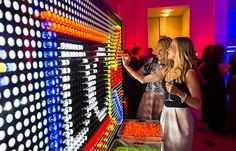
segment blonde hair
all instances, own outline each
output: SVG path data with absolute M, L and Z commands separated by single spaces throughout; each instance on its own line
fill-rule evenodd
M 174 62 L 175 63 L 171 66 L 174 68 L 179 72 L 179 77 L 176 78 L 177 82 L 179 82 L 180 83 L 185 81 L 185 76 L 187 72 L 187 70 L 193 68 L 193 63 L 195 55 L 195 52 L 193 44 L 190 38 L 186 37 L 177 37 L 172 40 L 175 41 L 177 45 L 176 48 L 176 54 Z
M 168 53 L 168 51 L 167 51 L 172 41 L 172 39 L 168 37 L 163 37 L 158 40 L 158 44 L 162 46 L 163 48 L 163 50 L 162 50 L 164 53 L 165 59 L 167 59 Z M 169 64 L 169 60 L 167 60 L 166 62 L 167 66 Z

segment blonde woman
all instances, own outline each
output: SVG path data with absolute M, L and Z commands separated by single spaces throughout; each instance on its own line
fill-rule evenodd
M 177 37 L 173 39 L 171 44 L 168 50 L 168 59 L 172 60 L 171 64 L 163 68 L 159 71 L 146 76 L 143 75 L 133 70 L 128 66 L 129 58 L 127 57 L 122 58 L 124 66 L 129 72 L 130 74 L 138 80 L 143 83 L 153 82 L 158 81 L 162 81 L 162 87 L 163 85 L 165 99 L 161 119 L 161 125 L 164 135 L 163 140 L 162 151 L 192 151 L 192 145 L 194 125 L 192 115 L 190 112 L 189 107 L 200 109 L 202 105 L 202 101 L 199 81 L 196 73 L 193 69 L 193 64 L 195 54 L 192 42 L 189 38 L 185 37 Z
M 163 89 L 161 83 L 161 81 L 157 82 L 154 82 L 148 83 L 146 87 L 140 102 L 137 114 L 136 118 L 140 119 L 151 120 L 157 120 L 163 108 L 164 102 Z M 172 40 L 168 37 L 164 37 L 160 39 L 159 40 L 157 44 L 157 56 L 158 60 L 155 58 L 150 58 L 138 72 L 141 74 L 153 73 L 160 70 L 162 68 L 166 65 L 168 64 L 167 55 L 167 50 Z

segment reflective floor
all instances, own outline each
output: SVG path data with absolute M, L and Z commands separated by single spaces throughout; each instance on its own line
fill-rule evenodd
M 204 123 L 200 121 L 201 114 L 199 110 L 192 109 L 192 111 L 195 121 L 195 129 L 193 147 L 193 151 L 236 151 L 236 136 L 231 135 L 233 134 L 228 134 L 225 136 L 221 136 L 217 135 L 213 132 L 209 130 L 207 124 Z

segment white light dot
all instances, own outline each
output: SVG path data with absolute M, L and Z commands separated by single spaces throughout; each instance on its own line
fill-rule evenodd
M 29 51 L 25 51 L 25 56 L 26 58 L 30 58 L 30 56 L 31 56 Z M 28 63 L 28 62 L 27 61 L 27 63 Z
M 8 114 L 6 117 L 6 121 L 7 123 L 11 123 L 13 120 L 13 115 L 12 114 Z
M 29 24 L 32 26 L 34 26 L 34 20 L 31 18 L 29 18 Z
M 26 67 L 29 71 L 31 68 L 31 63 L 29 62 L 26 63 Z
M 26 24 L 24 25 L 28 24 L 28 20 L 25 15 L 24 17 L 23 15 L 22 20 L 23 24 Z
M 35 22 L 36 27 L 40 28 L 38 27 L 40 27 L 40 22 L 41 21 L 37 20 Z
M 8 10 L 6 13 L 5 11 L 5 16 L 8 21 L 12 21 L 12 15 Z
M 38 120 L 41 119 L 42 116 L 40 112 L 38 113 L 37 114 L 37 118 Z
M 41 130 L 38 135 L 38 136 L 40 140 L 43 136 L 43 134 Z
M 15 99 L 14 104 L 15 109 L 16 108 L 20 106 L 20 100 L 19 99 Z
M 34 133 L 36 132 L 37 128 L 34 124 L 31 129 L 31 132 Z
M 46 105 L 46 101 L 44 99 L 42 102 L 42 107 L 45 107 Z
M 43 62 L 41 60 L 39 63 L 39 67 L 42 68 L 43 68 Z M 43 72 L 43 76 L 44 78 L 44 74 Z M 42 77 L 41 76 L 41 78 L 42 78 Z
M 5 46 L 6 42 L 5 38 L 2 36 L 0 36 L 0 42 L 1 40 L 0 46 Z
M 18 87 L 14 87 L 12 91 L 13 95 L 16 96 L 19 94 L 19 88 Z
M 37 57 L 37 55 L 36 51 L 32 51 L 32 57 L 35 58 Z
M 22 12 L 25 13 L 26 13 L 27 10 L 25 5 L 23 4 L 22 3 L 21 8 Z
M 15 42 L 13 38 L 11 37 L 9 37 L 7 41 L 8 45 L 12 47 L 15 45 Z M 11 56 L 10 55 L 10 57 L 11 57 Z
M 24 105 L 28 103 L 28 100 L 26 96 L 24 96 L 21 100 L 21 104 Z
M 17 53 L 18 58 L 21 59 L 25 56 L 24 55 L 22 51 L 20 49 Z
M 23 29 L 23 34 L 26 36 L 30 35 L 29 34 L 29 30 L 26 28 Z
M 40 48 L 42 47 L 42 42 L 41 41 L 37 41 L 37 47 Z
M 17 137 L 17 141 L 20 142 L 22 141 L 24 136 L 23 135 L 22 133 L 19 133 Z
M 39 39 L 41 36 L 41 32 L 40 31 L 36 31 L 36 35 Z
M 21 93 L 25 94 L 23 93 L 25 93 L 27 89 L 25 85 L 22 85 L 21 88 Z
M 2 129 L 0 132 L 0 141 L 2 141 L 5 137 L 5 133 Z
M 9 147 L 13 147 L 14 146 L 16 141 L 15 138 L 11 138 L 8 143 Z
M 21 35 L 22 31 L 20 27 L 18 26 L 16 26 L 15 29 L 15 31 L 17 35 Z
M 29 137 L 30 133 L 30 130 L 28 129 L 26 129 L 24 135 L 26 136 L 24 137 Z M 27 127 L 29 124 L 30 123 L 27 123 Z M 28 122 L 29 122 L 29 121 L 28 120 Z M 25 123 L 24 124 L 25 126 Z
M 21 151 L 25 150 L 25 148 L 23 144 L 21 144 L 20 146 L 19 144 L 18 150 Z
M 46 82 L 42 81 L 40 83 L 41 88 L 44 88 L 45 87 L 45 83 Z
M 29 81 L 32 80 L 32 75 L 33 74 L 29 73 L 27 74 L 27 78 Z
M 36 135 L 34 135 L 32 141 L 34 143 L 36 143 L 38 139 Z
M 36 72 L 34 72 L 33 77 L 34 75 L 34 79 L 38 79 L 38 73 Z
M 31 15 L 33 15 L 33 11 L 32 7 L 29 7 L 28 9 L 28 13 Z
M 30 43 L 29 45 L 29 40 L 27 39 L 24 40 L 24 45 L 25 47 L 29 47 Z
M 0 19 L 4 18 L 3 17 L 3 13 L 1 9 L 0 11 Z
M 38 100 L 40 97 L 40 95 L 38 91 L 35 95 L 35 99 Z
M 0 128 L 4 125 L 4 121 L 3 118 L 0 118 Z
M 18 11 L 19 10 L 19 6 L 18 2 L 14 1 L 13 4 L 13 8 Z
M 19 122 L 16 124 L 16 130 L 20 131 L 22 128 L 22 124 L 23 123 Z
M 20 119 L 21 117 L 21 113 L 18 109 L 15 113 L 15 117 L 16 119 Z
M 7 8 L 10 8 L 11 6 L 11 1 L 9 0 L 4 0 L 4 3 Z
M 16 58 L 16 54 L 14 50 L 10 50 L 9 55 L 9 56 L 11 59 L 15 59 Z
M 5 28 L 4 30 L 4 26 L 1 22 L 0 25 L 0 32 L 4 32 Z
M 38 102 L 37 101 L 36 108 L 39 110 L 41 108 L 41 104 Z M 41 114 L 40 111 L 39 113 Z
M 32 114 L 35 110 L 35 107 L 36 106 L 32 105 L 30 107 L 30 111 Z
M 38 129 L 41 129 L 42 127 L 42 122 L 39 122 L 37 126 L 38 126 Z
M 31 144 L 31 140 L 29 138 L 26 142 L 26 147 L 29 148 Z
M 28 86 L 28 90 L 31 92 L 33 89 L 33 85 L 30 83 Z M 31 102 L 32 102 L 32 101 L 31 100 Z
M 5 89 L 7 90 L 4 90 L 3 94 L 5 98 L 9 98 L 11 95 L 11 93 L 9 89 Z
M 17 38 L 16 42 L 18 47 L 22 47 L 23 44 L 21 39 L 19 38 Z
M 19 70 L 22 70 L 20 71 L 24 70 L 25 66 L 23 62 L 20 62 L 18 65 Z
M 43 148 L 44 144 L 44 142 L 42 141 L 40 141 L 39 146 L 41 148 Z
M 12 108 L 12 103 L 9 101 L 5 103 L 4 110 L 6 111 L 10 111 Z
M 34 96 L 35 95 L 31 94 L 29 96 L 29 101 L 32 102 L 34 101 Z M 31 83 L 31 87 L 34 87 L 32 85 Z M 29 87 L 28 88 L 29 90 Z
M 36 61 L 34 61 L 33 64 L 33 68 L 36 69 L 37 69 L 38 65 Z
M 12 26 L 13 25 L 8 24 L 6 27 L 7 32 L 10 34 L 12 34 L 14 30 Z M 3 29 L 0 29 L 0 33 L 1 31 Z M 1 24 L 0 23 L 0 25 L 1 25 Z
M 0 148 L 4 151 L 8 150 L 7 149 L 7 147 L 6 143 L 2 143 L 1 145 L 0 143 Z
M 33 123 L 37 120 L 36 119 L 35 115 L 32 115 L 30 120 L 32 124 Z
M 24 82 L 26 80 L 26 76 L 24 74 L 20 74 L 20 78 L 19 78 L 21 82 Z
M 31 45 L 34 49 L 36 47 L 36 43 L 35 40 L 33 40 L 31 41 Z
M 46 118 L 45 120 L 44 118 L 43 125 L 46 126 L 48 122 Z M 45 116 L 44 113 L 43 116 Z
M 10 135 L 12 135 L 14 132 L 15 131 L 13 126 L 9 126 L 7 130 L 7 134 Z
M 39 84 L 40 83 L 36 82 L 34 83 L 34 87 L 36 90 L 39 89 Z
M 23 110 L 23 114 L 24 116 L 28 115 L 28 111 L 29 113 L 28 108 L 25 107 Z

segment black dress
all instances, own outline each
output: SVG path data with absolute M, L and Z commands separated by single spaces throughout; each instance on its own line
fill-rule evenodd
M 209 71 L 208 88 L 207 92 L 209 96 L 209 104 L 210 102 L 209 113 L 210 117 L 209 118 L 209 128 L 213 130 L 215 130 L 215 132 L 219 134 L 223 134 L 224 133 L 226 114 L 226 109 L 227 111 L 226 102 L 226 93 L 225 80 L 224 76 L 221 75 L 219 71 L 218 66 L 221 63 L 225 63 L 222 61 L 218 61 L 213 64 L 209 64 Z

